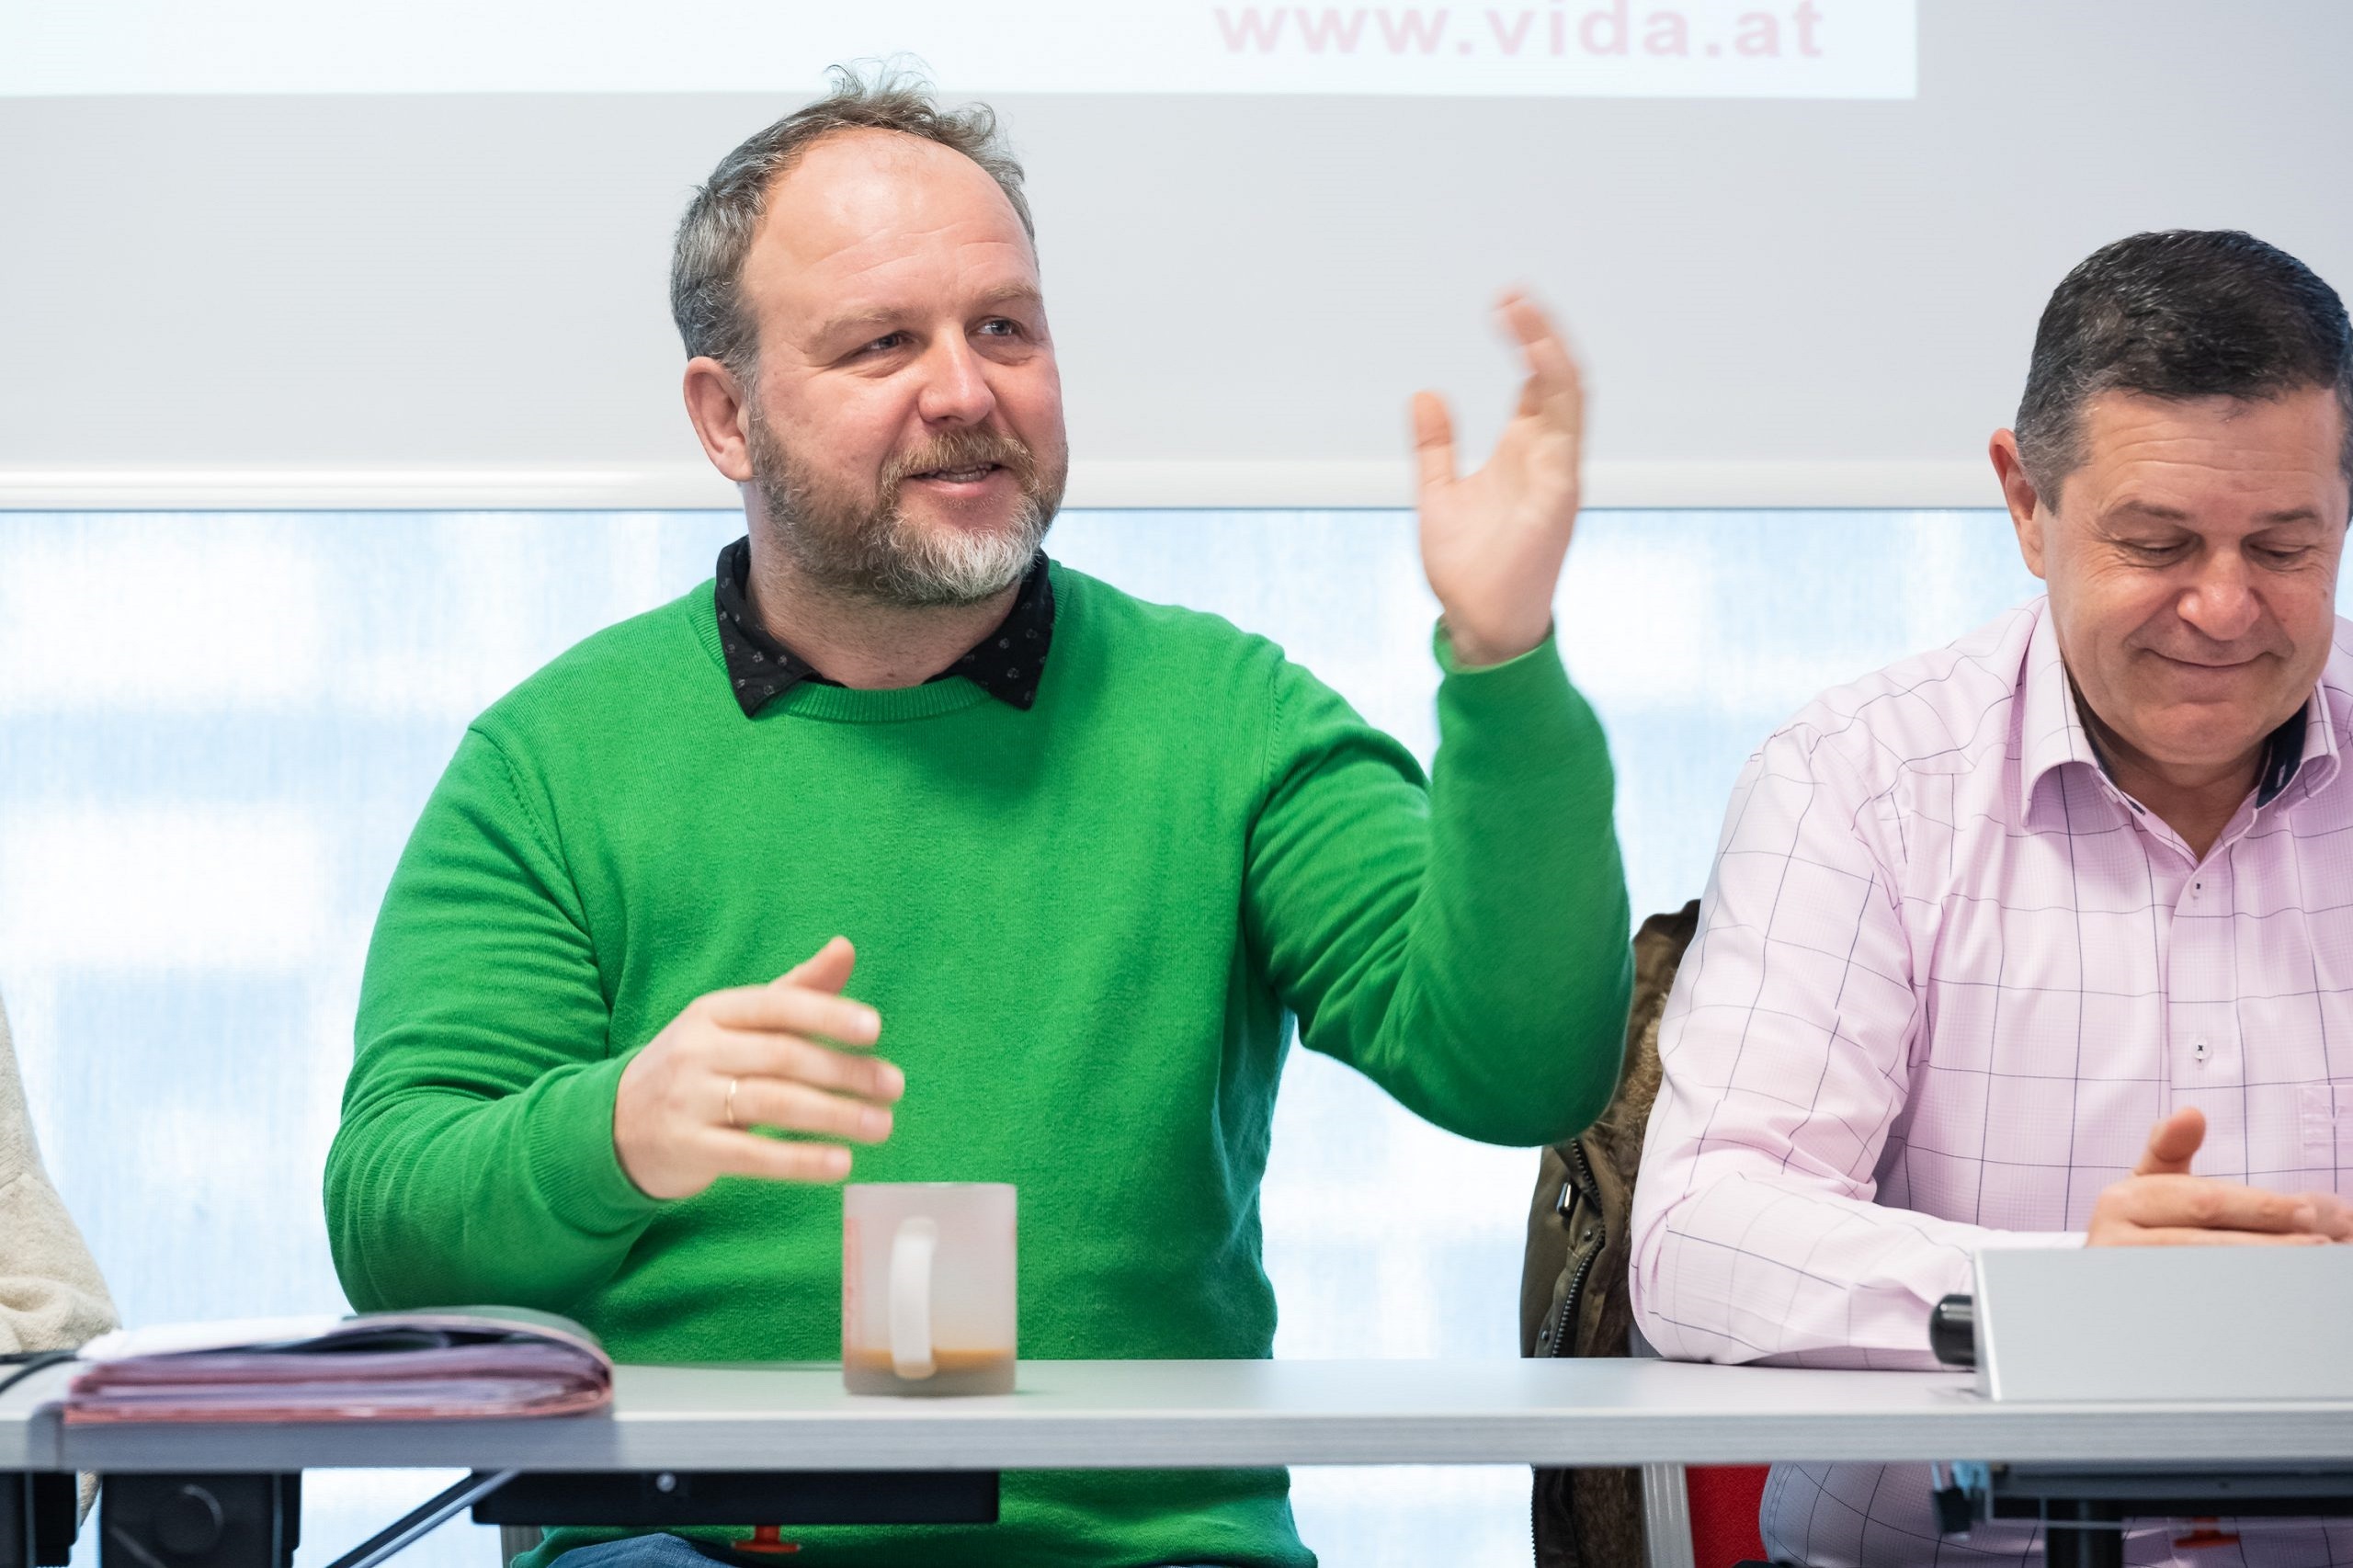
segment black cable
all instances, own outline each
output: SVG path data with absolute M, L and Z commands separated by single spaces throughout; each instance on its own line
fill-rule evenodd
M 50 1349 L 46 1350 L 0 1353 L 0 1366 L 9 1369 L 5 1375 L 0 1375 L 0 1392 L 4 1392 L 30 1375 L 48 1367 L 78 1358 L 78 1351 L 72 1349 Z

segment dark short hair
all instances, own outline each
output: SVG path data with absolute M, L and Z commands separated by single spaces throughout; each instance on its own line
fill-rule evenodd
M 2086 403 L 2102 392 L 2120 391 L 2174 400 L 2219 396 L 2256 401 L 2312 388 L 2334 388 L 2343 424 L 2342 468 L 2353 481 L 2353 336 L 2345 305 L 2333 289 L 2296 257 L 2237 230 L 2142 233 L 2102 247 L 2076 267 L 2058 286 L 2040 320 L 2026 386 L 2014 425 L 2022 461 L 2038 487 L 2055 499 L 2058 484 L 2082 462 L 2082 415 Z
M 995 181 L 1034 244 L 1035 229 L 1023 190 L 1024 172 L 1001 140 L 993 110 L 982 104 L 942 109 L 927 82 L 902 68 L 886 64 L 874 67 L 834 66 L 830 93 L 753 135 L 727 154 L 692 199 L 676 234 L 670 288 L 673 316 L 688 356 L 715 358 L 747 381 L 756 373 L 756 330 L 741 300 L 741 274 L 755 233 L 774 187 L 813 144 L 831 135 L 861 129 L 883 130 L 931 141 L 967 156 Z

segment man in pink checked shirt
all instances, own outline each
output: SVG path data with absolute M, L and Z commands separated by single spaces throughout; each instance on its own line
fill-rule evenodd
M 2042 317 L 2016 428 L 1996 433 L 1990 450 L 2026 561 L 2049 593 L 1956 642 L 1825 694 L 1765 743 L 1735 787 L 1711 887 L 1659 1033 L 1665 1071 L 1634 1203 L 1632 1294 L 1642 1333 L 1669 1358 L 1829 1367 L 1926 1369 L 1931 1304 L 1968 1286 L 1980 1247 L 2200 1244 L 2319 1245 L 2353 1239 L 2353 628 L 2334 613 L 2353 477 L 2353 338 L 2338 295 L 2297 260 L 2242 233 L 2140 234 L 2096 252 L 2062 283 Z M 1777 1466 L 1760 1522 L 1774 1558 L 1815 1564 L 2040 1562 L 2032 1529 L 1981 1527 L 1965 1540 L 1938 1535 L 1925 1466 Z M 2247 1524 L 2243 1545 L 2182 1554 L 2162 1524 L 2127 1540 L 2131 1563 L 2353 1564 L 2353 1524 Z

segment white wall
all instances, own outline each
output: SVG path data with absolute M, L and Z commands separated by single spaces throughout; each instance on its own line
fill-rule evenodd
M 1983 440 L 2014 408 L 2036 313 L 2061 274 L 2097 244 L 2145 226 L 2246 226 L 2353 286 L 2353 206 L 2342 200 L 2353 11 L 2340 0 L 1919 0 L 1916 98 L 1851 100 L 1228 95 L 1021 96 L 1000 100 L 1029 169 L 1074 426 L 1074 506 L 1394 504 L 1404 498 L 1404 400 L 1421 383 L 1450 389 L 1481 430 L 1502 412 L 1513 371 L 1485 318 L 1500 284 L 1530 281 L 1573 322 L 1596 381 L 1593 500 L 1599 505 L 1984 505 Z M 681 356 L 664 303 L 668 235 L 690 188 L 733 142 L 792 104 L 790 94 L 0 96 L 0 506 L 726 505 L 676 406 Z M 419 28 L 467 9 L 418 6 Z

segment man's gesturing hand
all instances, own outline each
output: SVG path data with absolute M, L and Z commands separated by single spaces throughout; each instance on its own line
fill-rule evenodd
M 2156 1124 L 2132 1176 L 2106 1188 L 2097 1201 L 2086 1239 L 2093 1245 L 2317 1244 L 2353 1240 L 2353 1210 L 2332 1193 L 2284 1194 L 2190 1176 L 2189 1165 L 2206 1132 L 2203 1114 L 2194 1108 L 2182 1108 Z
M 1529 372 L 1515 413 L 1483 469 L 1458 478 L 1452 424 L 1444 401 L 1432 392 L 1416 392 L 1411 407 L 1418 467 L 1420 540 L 1427 576 L 1441 606 L 1456 661 L 1467 667 L 1502 663 L 1537 647 L 1551 628 L 1552 596 L 1579 508 L 1584 396 L 1581 376 L 1559 333 L 1536 303 L 1514 291 L 1499 303 L 1503 322 L 1522 347 Z
M 676 1199 L 700 1192 L 722 1174 L 812 1182 L 838 1180 L 848 1173 L 850 1151 L 835 1143 L 777 1141 L 748 1130 L 765 1127 L 871 1143 L 887 1138 L 904 1076 L 888 1062 L 827 1045 L 870 1046 L 879 1039 L 880 1020 L 873 1008 L 840 996 L 856 961 L 850 942 L 836 937 L 815 955 L 770 983 L 710 993 L 693 1001 L 630 1062 L 620 1079 L 614 1108 L 613 1143 L 625 1174 L 648 1197 Z

